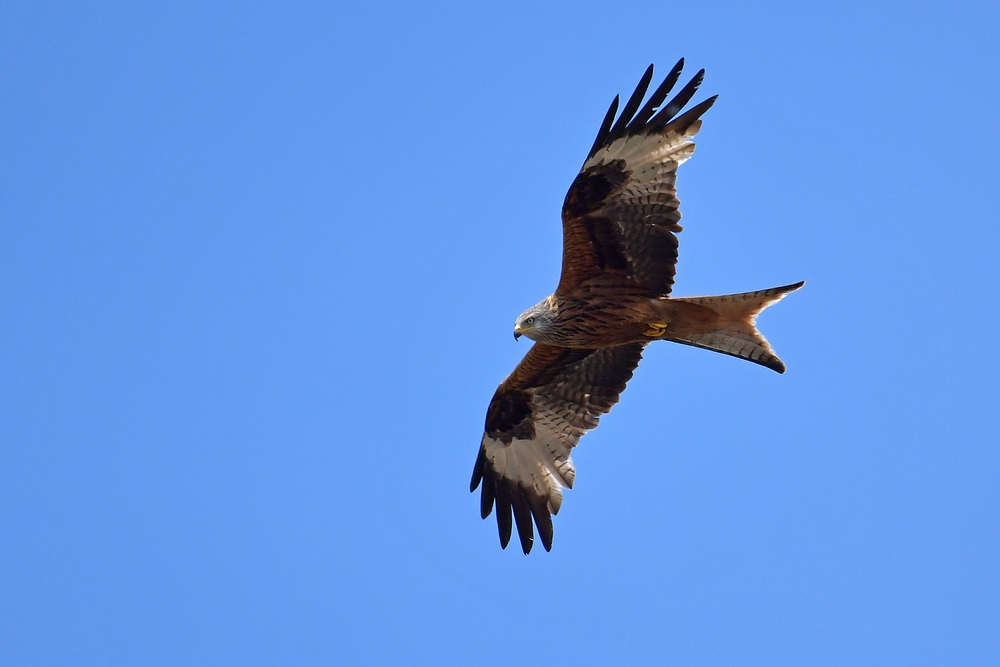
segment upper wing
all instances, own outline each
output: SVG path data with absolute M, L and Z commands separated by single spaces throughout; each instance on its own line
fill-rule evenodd
M 654 297 L 669 294 L 674 282 L 680 215 L 675 186 L 677 167 L 693 155 L 694 144 L 691 139 L 701 127 L 700 116 L 711 107 L 717 96 L 705 100 L 678 117 L 673 118 L 689 101 L 703 80 L 703 69 L 668 103 L 660 108 L 679 76 L 683 65 L 682 58 L 643 107 L 638 109 L 652 77 L 653 65 L 649 67 L 612 127 L 619 99 L 613 101 L 586 161 L 567 194 L 562 211 L 564 246 L 562 274 L 556 293 L 567 293 L 594 274 L 612 274 L 647 288 Z
M 533 543 L 532 516 L 546 550 L 551 550 L 553 532 L 551 515 L 558 513 L 562 500 L 562 486 L 572 487 L 576 473 L 569 453 L 585 432 L 597 427 L 600 416 L 607 413 L 617 401 L 641 358 L 643 343 L 593 350 L 567 349 L 536 343 L 509 376 L 498 388 L 488 408 L 485 431 L 471 482 L 472 492 L 482 483 L 481 514 L 485 520 L 496 502 L 501 546 L 505 549 L 511 537 L 513 511 L 523 551 L 529 554 Z

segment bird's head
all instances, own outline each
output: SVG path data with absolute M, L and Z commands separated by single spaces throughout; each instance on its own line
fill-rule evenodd
M 519 339 L 522 335 L 536 341 L 543 341 L 546 334 L 555 320 L 555 311 L 551 302 L 551 298 L 546 298 L 520 315 L 515 323 L 514 334 L 515 339 Z

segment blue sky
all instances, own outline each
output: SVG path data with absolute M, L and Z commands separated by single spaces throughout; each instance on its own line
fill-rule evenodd
M 214 3 L 9 3 L 0 18 L 0 650 L 9 665 L 652 664 L 705 665 L 992 665 L 1000 661 L 1000 447 L 998 435 L 998 132 L 1000 11 L 995 3 L 640 3 L 373 4 L 367 10 L 325 3 L 230 5 Z M 807 286 L 761 316 L 760 326 L 790 369 L 783 376 L 735 359 L 677 345 L 653 345 L 619 404 L 576 452 L 577 482 L 556 519 L 553 552 L 500 551 L 493 521 L 481 521 L 468 485 L 489 397 L 529 346 L 510 337 L 514 318 L 557 284 L 561 245 L 560 204 L 615 93 L 629 94 L 650 61 L 661 77 L 680 56 L 708 73 L 699 98 L 720 95 L 677 182 L 684 215 L 676 295 L 730 293 L 807 280 Z

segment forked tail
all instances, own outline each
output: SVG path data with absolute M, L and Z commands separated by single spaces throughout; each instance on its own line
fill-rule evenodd
M 755 327 L 756 318 L 762 310 L 804 285 L 804 281 L 795 284 L 752 292 L 718 296 L 668 299 L 672 312 L 670 331 L 664 338 L 746 359 L 781 373 L 785 372 L 785 365 L 777 356 L 765 338 Z

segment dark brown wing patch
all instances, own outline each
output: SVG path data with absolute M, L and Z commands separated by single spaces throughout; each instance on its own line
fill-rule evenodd
M 569 290 L 588 276 L 609 270 L 621 273 L 624 279 L 628 263 L 622 244 L 621 229 L 616 221 L 604 215 L 593 214 L 606 206 L 608 199 L 614 197 L 628 179 L 624 161 L 617 160 L 585 170 L 578 175 L 567 194 L 563 208 L 564 250 L 562 275 L 557 292 Z
M 513 438 L 524 439 L 532 439 L 535 433 L 532 419 L 531 398 L 529 393 L 520 389 L 511 389 L 503 391 L 497 390 L 488 408 L 485 427 L 486 433 L 493 438 L 509 444 Z
M 628 174 L 624 160 L 616 160 L 586 169 L 577 176 L 570 188 L 565 198 L 562 212 L 564 218 L 580 218 L 601 209 L 609 196 L 617 191 L 628 179 Z
M 532 395 L 528 390 L 548 384 L 558 378 L 567 366 L 577 363 L 591 354 L 591 350 L 570 349 L 543 345 L 534 345 L 515 370 L 497 389 L 490 403 L 486 416 L 485 431 L 489 437 L 509 444 L 513 438 L 522 439 L 531 439 L 535 436 L 532 405 Z

